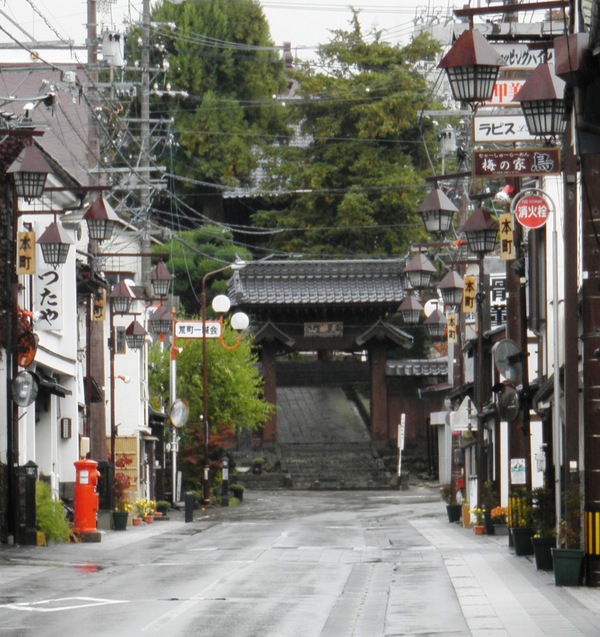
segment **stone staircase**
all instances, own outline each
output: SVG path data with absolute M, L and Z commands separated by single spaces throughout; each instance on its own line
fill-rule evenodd
M 384 459 L 371 444 L 368 430 L 346 387 L 316 387 L 286 388 L 278 389 L 278 441 L 254 450 L 238 451 L 236 455 L 237 470 L 235 481 L 251 489 L 379 489 L 392 488 L 397 485 L 396 464 L 395 455 Z M 258 457 L 265 459 L 261 474 L 252 473 L 252 460 Z
M 306 444 L 280 445 L 282 466 L 288 477 L 291 489 L 373 489 L 390 488 L 391 484 L 391 475 L 386 471 L 383 461 L 369 443 L 330 443 L 326 445 Z

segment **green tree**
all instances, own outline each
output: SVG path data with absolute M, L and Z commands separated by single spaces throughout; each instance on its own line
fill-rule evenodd
M 319 47 L 319 65 L 305 65 L 297 73 L 301 96 L 297 102 L 290 101 L 307 146 L 290 145 L 272 148 L 268 173 L 271 177 L 270 187 L 282 193 L 269 201 L 273 208 L 259 211 L 253 218 L 254 225 L 276 230 L 269 244 L 272 249 L 323 256 L 350 256 L 403 254 L 412 240 L 423 237 L 422 223 L 414 211 L 425 196 L 424 175 L 430 172 L 424 140 L 433 136 L 430 124 L 420 116 L 423 108 L 431 106 L 430 90 L 424 77 L 415 71 L 416 62 L 433 59 L 439 45 L 426 36 L 419 36 L 403 47 L 382 42 L 377 35 L 371 43 L 365 42 L 356 13 L 350 31 L 335 31 L 331 44 Z
M 235 262 L 239 258 L 246 261 L 251 260 L 250 251 L 234 245 L 232 234 L 217 226 L 203 226 L 197 229 L 181 232 L 175 235 L 171 241 L 154 248 L 154 252 L 169 255 L 165 262 L 173 277 L 173 292 L 180 298 L 183 308 L 179 313 L 180 317 L 200 314 L 201 279 L 208 273 Z M 207 306 L 215 294 L 226 293 L 228 280 L 232 271 L 227 271 L 208 280 Z
M 207 381 L 207 408 L 212 442 L 220 441 L 225 433 L 256 429 L 266 423 L 274 408 L 264 400 L 262 379 L 257 368 L 257 358 L 252 348 L 252 340 L 244 336 L 236 349 L 226 349 L 215 339 L 207 339 L 206 363 Z M 187 424 L 181 431 L 180 459 L 182 463 L 186 485 L 198 484 L 200 476 L 199 472 L 203 462 L 204 438 L 203 412 L 202 341 L 198 339 L 180 340 L 175 344 L 181 348 L 176 360 L 178 397 L 188 401 L 190 412 Z M 169 390 L 169 373 L 170 359 L 169 352 L 157 346 L 151 349 L 149 369 L 150 403 L 155 410 L 168 408 Z M 225 325 L 224 342 L 230 347 L 236 344 L 235 331 Z M 219 454 L 212 443 L 210 447 L 211 461 L 216 460 Z
M 161 97 L 154 97 L 151 109 L 154 117 L 174 117 L 177 146 L 171 146 L 175 174 L 195 181 L 194 185 L 182 184 L 190 205 L 210 210 L 209 214 L 214 214 L 215 200 L 205 196 L 219 191 L 219 187 L 248 184 L 262 148 L 288 133 L 287 124 L 288 113 L 272 98 L 286 86 L 284 62 L 271 41 L 267 22 L 258 0 L 187 0 L 179 5 L 164 0 L 152 10 L 152 23 L 158 25 L 152 34 L 153 41 L 160 42 L 158 49 L 152 49 L 152 67 L 160 66 L 164 57 L 169 63 L 169 70 L 165 80 L 175 92 L 187 91 L 187 97 L 174 100 L 167 92 Z M 136 30 L 128 40 L 132 58 L 139 59 Z

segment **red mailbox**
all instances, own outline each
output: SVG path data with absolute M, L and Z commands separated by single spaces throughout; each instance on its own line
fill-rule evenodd
M 74 531 L 81 533 L 97 533 L 97 512 L 99 508 L 99 498 L 96 487 L 101 474 L 97 469 L 97 462 L 92 460 L 81 460 L 74 463 L 76 470 L 76 481 L 74 491 Z

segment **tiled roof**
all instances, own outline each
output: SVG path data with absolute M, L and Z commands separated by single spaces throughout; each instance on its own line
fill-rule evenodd
M 447 376 L 448 372 L 448 359 L 444 357 L 435 359 L 421 359 L 389 360 L 386 364 L 386 375 L 391 376 Z
M 88 162 L 88 145 L 93 145 L 90 140 L 89 109 L 84 99 L 79 96 L 75 90 L 67 90 L 67 86 L 62 80 L 61 71 L 39 63 L 0 66 L 0 96 L 15 96 L 23 100 L 46 94 L 50 91 L 55 93 L 56 103 L 50 108 L 41 103 L 34 109 L 31 116 L 34 127 L 46 131 L 44 135 L 36 139 L 38 144 L 66 171 L 84 185 L 97 182 L 97 178 L 91 178 L 86 169 Z M 9 101 L 2 106 L 2 111 L 13 112 L 17 115 L 23 115 L 23 101 Z M 63 71 L 74 71 L 80 81 L 85 80 L 85 74 L 82 68 L 76 65 L 60 65 Z
M 235 273 L 230 282 L 230 297 L 235 305 L 248 306 L 381 305 L 399 305 L 405 295 L 403 283 L 405 261 L 396 259 L 383 260 L 283 261 L 268 261 L 251 263 Z

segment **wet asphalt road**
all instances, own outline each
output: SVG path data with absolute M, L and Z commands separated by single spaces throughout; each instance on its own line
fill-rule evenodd
M 76 635 L 130 637 L 138 635 L 268 637 L 377 637 L 381 635 L 469 635 L 468 630 L 446 570 L 411 522 L 433 516 L 446 515 L 436 490 L 413 489 L 403 492 L 246 492 L 244 503 L 237 507 L 198 510 L 192 523 L 185 524 L 181 514 L 141 529 L 130 527 L 124 532 L 106 532 L 100 544 L 58 545 L 47 547 L 0 547 L 0 635 L 56 637 Z

